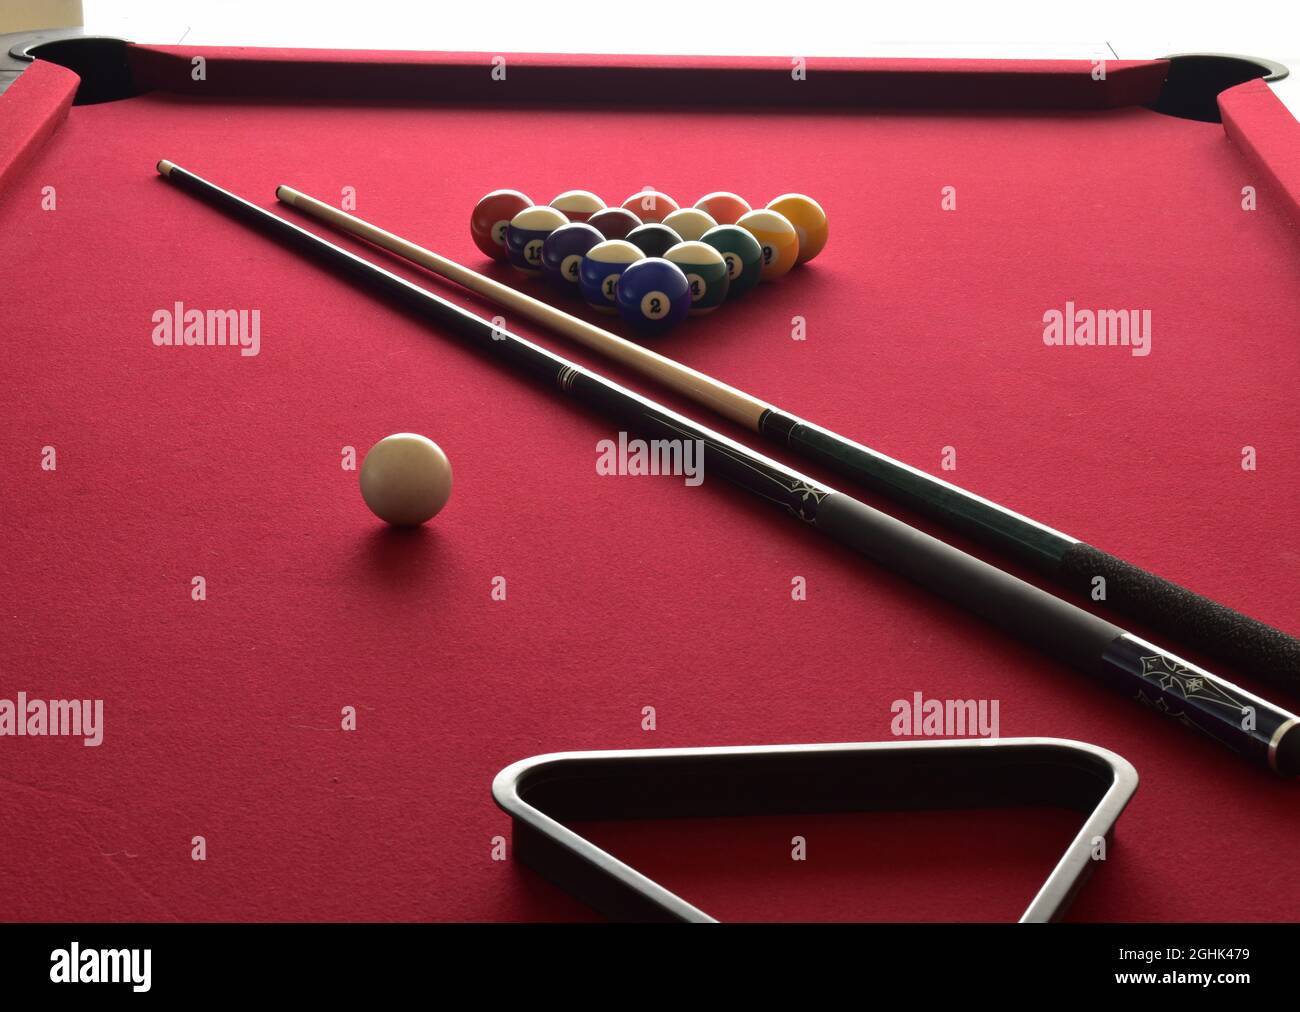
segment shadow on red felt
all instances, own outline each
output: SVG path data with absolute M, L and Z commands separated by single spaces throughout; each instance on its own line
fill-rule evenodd
M 1081 815 L 1064 809 L 990 809 L 973 811 L 884 812 L 738 818 L 637 820 L 574 823 L 574 830 L 715 918 L 725 921 L 1017 921 L 1080 827 Z M 806 860 L 792 859 L 794 837 L 806 841 Z
M 384 524 L 368 532 L 362 540 L 359 552 L 361 563 L 360 567 L 376 584 L 406 591 L 422 584 L 435 576 L 439 543 L 438 535 L 424 525 L 413 527 L 395 527 Z

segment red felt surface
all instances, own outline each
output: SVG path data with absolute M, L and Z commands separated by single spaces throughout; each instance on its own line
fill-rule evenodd
M 71 104 L 79 79 L 76 74 L 61 67 L 45 64 L 37 73 L 20 75 L 12 85 L 8 100 L 0 103 L 0 137 L 4 138 L 4 146 L 0 153 L 0 193 L 10 180 L 39 150 L 49 136 L 57 129 Z
M 282 181 L 332 201 L 355 186 L 359 213 L 471 265 L 482 263 L 466 228 L 472 203 L 487 189 L 514 185 L 541 201 L 577 185 L 616 201 L 648 184 L 688 201 L 722 187 L 761 203 L 791 188 L 814 195 L 832 216 L 831 244 L 816 262 L 662 341 L 665 353 L 930 471 L 955 446 L 958 483 L 1295 633 L 1300 584 L 1297 318 L 1300 248 L 1281 199 L 1243 212 L 1239 192 L 1262 174 L 1219 125 L 1173 120 L 1141 108 L 1066 112 L 631 112 L 618 108 L 529 109 L 186 98 L 159 93 L 75 109 L 0 195 L 0 223 L 12 255 L 0 261 L 7 348 L 0 412 L 5 548 L 0 555 L 0 696 L 103 697 L 107 728 L 99 749 L 63 739 L 0 738 L 0 914 L 13 918 L 576 918 L 588 911 L 525 869 L 491 860 L 491 839 L 509 828 L 488 794 L 493 773 L 526 754 L 571 749 L 887 739 L 892 700 L 911 697 L 999 699 L 1002 734 L 1080 737 L 1124 754 L 1143 777 L 1109 860 L 1072 908 L 1076 919 L 1278 919 L 1300 910 L 1295 785 L 1277 780 L 971 619 L 720 483 L 596 475 L 596 444 L 612 426 L 519 379 L 168 186 L 152 170 L 163 156 L 268 206 Z M 598 827 L 599 838 L 721 917 L 1014 918 L 1078 823 L 1066 814 L 997 812 Z M 415 534 L 387 531 L 367 513 L 339 451 L 403 429 L 427 433 L 450 454 L 458 483 L 445 513 Z M 192 307 L 261 309 L 262 353 L 153 347 L 151 314 L 180 300 Z M 1154 353 L 1043 346 L 1041 315 L 1064 304 L 1153 310 Z M 809 862 L 788 861 L 793 834 L 810 837 Z M 940 187 L 957 187 L 958 211 L 940 211 Z M 358 731 L 339 731 L 341 707 L 357 707 Z M 1258 448 L 1258 471 L 1239 468 L 1242 446 Z M 791 601 L 791 577 L 807 578 L 808 601 Z M 208 861 L 189 859 L 193 836 L 207 838 Z M 207 578 L 208 600 L 190 600 L 192 576 Z M 791 317 L 807 319 L 807 341 L 790 340 Z M 657 731 L 639 730 L 645 705 L 657 707 Z M 508 600 L 490 600 L 493 577 L 507 577 Z M 445 295 L 487 313 L 489 308 L 435 281 Z M 43 186 L 56 187 L 57 211 L 40 210 Z M 57 471 L 40 469 L 44 445 L 57 448 Z
M 1245 155 L 1248 160 L 1269 183 L 1274 195 L 1289 208 L 1295 221 L 1300 225 L 1300 147 L 1296 143 L 1296 121 L 1287 108 L 1277 101 L 1266 82 L 1254 79 L 1227 90 L 1220 95 L 1218 102 L 1226 133 Z

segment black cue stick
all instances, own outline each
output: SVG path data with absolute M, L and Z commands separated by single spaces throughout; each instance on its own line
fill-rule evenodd
M 500 328 L 410 282 L 164 159 L 156 168 L 174 186 L 316 259 L 459 335 L 532 377 L 652 438 L 697 440 L 702 447 L 704 466 L 857 551 L 1061 659 L 1286 777 L 1300 776 L 1300 718 L 1108 622 L 833 489 L 525 339 Z

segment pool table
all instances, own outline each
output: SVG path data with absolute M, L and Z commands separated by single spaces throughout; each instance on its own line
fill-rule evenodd
M 154 170 L 166 158 L 315 230 L 328 231 L 274 200 L 281 182 L 333 201 L 456 260 L 546 298 L 559 298 L 484 257 L 469 235 L 470 208 L 486 191 L 511 186 L 543 203 L 567 188 L 592 189 L 612 205 L 648 185 L 685 203 L 727 189 L 759 206 L 787 190 L 812 194 L 830 214 L 830 244 L 817 259 L 656 341 L 665 354 L 1284 629 L 1300 634 L 1300 126 L 1271 90 L 1278 68 L 1219 58 L 1090 61 L 662 58 L 187 48 L 68 38 L 47 43 L 0 97 L 0 297 L 6 344 L 0 402 L 5 544 L 0 556 L 0 698 L 102 699 L 103 741 L 0 737 L 0 913 L 13 920 L 587 920 L 591 910 L 510 857 L 510 822 L 490 796 L 494 774 L 522 758 L 556 751 L 890 741 L 894 701 L 975 699 L 998 704 L 999 735 L 1077 738 L 1125 756 L 1142 779 L 1104 862 L 1069 912 L 1076 921 L 1289 920 L 1300 914 L 1298 787 L 1112 692 L 720 482 L 597 474 L 597 444 L 617 428 L 170 187 Z M 583 834 L 721 920 L 1014 920 L 1079 827 L 1077 812 L 1047 808 L 590 822 Z M 456 485 L 448 506 L 424 528 L 391 530 L 366 512 L 351 463 L 384 434 L 423 432 L 450 455 Z M 258 349 L 155 346 L 153 316 L 177 306 L 258 311 Z M 1069 307 L 1150 312 L 1147 347 L 1049 345 L 1044 314 Z M 745 442 L 753 436 L 541 329 L 513 320 L 512 329 Z M 352 239 L 328 236 L 487 318 L 494 306 Z M 1025 577 L 1022 568 L 858 489 L 863 499 Z M 1295 709 L 1281 690 L 1229 671 L 1243 685 Z

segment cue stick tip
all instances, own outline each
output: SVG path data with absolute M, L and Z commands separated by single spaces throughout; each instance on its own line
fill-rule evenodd
M 285 203 L 296 206 L 296 198 L 299 192 L 284 184 L 279 184 L 275 191 L 277 199 Z
M 159 174 L 165 177 L 169 176 L 172 170 L 176 167 L 174 163 L 169 160 L 163 159 L 156 164 L 156 168 Z

